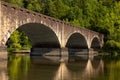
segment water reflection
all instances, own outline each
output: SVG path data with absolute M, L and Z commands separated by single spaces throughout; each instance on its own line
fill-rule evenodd
M 88 80 L 93 77 L 97 77 L 102 70 L 104 70 L 104 63 L 101 58 L 101 60 L 99 60 L 99 64 L 97 68 L 94 68 L 91 59 L 88 59 L 82 58 L 81 57 L 80 62 L 77 58 L 78 58 L 78 55 L 77 57 L 76 59 L 74 59 L 75 60 L 69 62 L 69 58 L 67 62 L 66 61 L 58 62 L 58 58 L 59 60 L 62 58 L 58 57 L 54 58 L 52 57 L 50 58 L 51 57 L 34 56 L 30 57 L 29 55 L 10 55 L 9 58 L 8 70 L 9 80 L 82 80 L 80 79 L 84 80 Z M 76 60 L 77 59 L 77 63 Z
M 59 67 L 56 73 L 55 74 L 54 80 L 71 80 L 71 76 L 70 72 L 67 67 L 65 63 L 63 62 L 61 62 Z
M 97 68 L 94 68 L 92 63 L 91 59 L 88 59 L 85 65 L 83 65 L 85 63 L 84 60 L 82 65 L 81 64 L 82 62 L 73 67 L 73 68 L 77 69 L 77 71 L 73 70 L 69 71 L 71 72 L 69 73 L 74 75 L 71 75 L 72 79 L 73 80 L 81 79 L 84 80 L 88 80 L 94 77 L 96 77 L 100 74 L 98 73 L 102 73 L 99 71 L 101 71 L 101 67 L 99 66 L 103 66 L 102 67 L 103 70 L 104 66 L 102 64 L 105 64 L 102 62 L 103 63 L 101 64 L 101 61 L 100 63 L 99 63 Z M 71 67 L 69 65 L 68 63 L 68 67 Z M 74 65 L 73 63 L 72 65 Z M 81 69 L 82 67 L 82 71 Z
M 2 52 L 4 51 L 0 52 L 0 80 L 8 80 L 7 71 L 7 60 L 6 56 L 7 52 Z
M 8 68 L 9 80 L 21 80 L 21 77 L 24 78 L 22 80 L 25 80 L 25 78 L 28 72 L 30 64 L 30 60 L 29 56 L 17 55 L 9 55 Z
M 62 58 L 58 56 L 34 56 L 30 57 L 29 55 L 21 55 L 16 54 L 18 55 L 9 55 L 8 60 L 8 62 L 6 60 L 5 60 L 2 58 L 0 58 L 0 80 L 119 80 L 120 70 L 120 59 L 119 57 L 115 58 L 116 59 L 109 57 L 111 58 L 106 57 L 100 58 L 102 57 L 96 56 L 93 58 L 92 59 L 88 56 L 78 55 L 80 56 L 65 57 L 65 56 Z M 8 63 L 8 66 L 6 68 L 7 64 Z M 62 61 L 60 60 L 63 59 Z
M 82 74 L 84 76 L 82 77 L 86 79 L 83 80 L 87 80 L 88 76 L 89 78 L 92 77 L 97 77 L 101 72 L 102 71 L 103 73 L 104 69 L 104 63 L 102 59 L 100 61 L 97 67 L 98 68 L 94 68 L 90 59 L 89 58 L 85 69 Z

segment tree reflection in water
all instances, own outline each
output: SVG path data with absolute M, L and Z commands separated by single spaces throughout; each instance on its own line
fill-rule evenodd
M 25 80 L 26 74 L 27 76 L 28 69 L 30 65 L 30 57 L 29 56 L 17 55 L 9 55 L 8 68 L 8 70 L 9 80 L 21 80 L 21 78 L 24 78 L 22 80 Z

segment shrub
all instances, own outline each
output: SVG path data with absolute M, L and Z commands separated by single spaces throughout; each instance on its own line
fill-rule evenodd
M 120 52 L 120 43 L 116 41 L 112 40 L 108 40 L 105 45 L 105 49 L 109 52 Z

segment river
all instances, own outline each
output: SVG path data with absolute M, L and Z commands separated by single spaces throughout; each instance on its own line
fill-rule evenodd
M 120 80 L 119 75 L 120 77 L 120 57 L 118 56 L 95 56 L 91 58 L 89 56 L 85 55 L 81 55 L 69 57 L 64 57 L 65 61 L 62 61 L 61 59 L 61 57 L 51 56 L 31 56 L 28 54 L 9 54 L 8 57 L 7 63 L 7 67 L 3 66 L 5 62 L 6 65 L 6 62 L 0 61 L 2 62 L 0 65 L 0 80 Z M 61 61 L 57 61 L 60 60 L 61 60 Z

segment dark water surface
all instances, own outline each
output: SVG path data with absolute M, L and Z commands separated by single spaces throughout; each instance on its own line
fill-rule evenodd
M 62 61 L 64 60 L 59 57 L 51 56 L 40 57 L 42 56 L 35 56 L 31 57 L 28 55 L 22 55 L 19 54 L 15 55 L 9 55 L 8 64 L 8 71 L 7 69 L 8 80 L 120 80 L 120 56 L 116 57 L 104 56 L 95 56 L 92 58 L 87 57 L 89 56 L 80 56 L 65 58 L 67 57 L 63 58 L 67 61 Z M 58 61 L 60 60 L 61 62 Z

